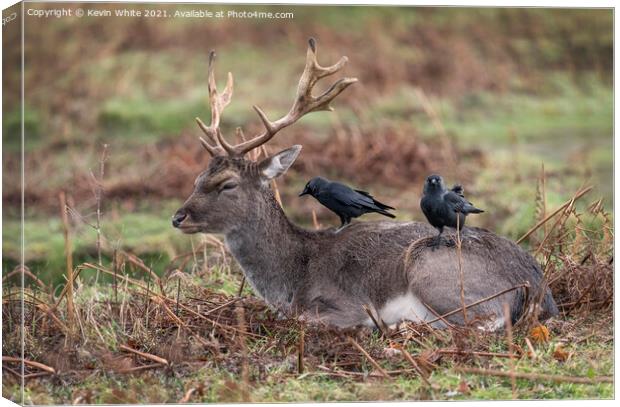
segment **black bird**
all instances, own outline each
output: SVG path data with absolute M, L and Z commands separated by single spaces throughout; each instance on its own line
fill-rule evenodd
M 467 201 L 464 197 L 463 186 L 456 184 L 453 188 L 449 190 L 445 188 L 442 177 L 438 175 L 431 175 L 426 180 L 420 205 L 422 210 L 430 224 L 434 227 L 438 229 L 439 233 L 435 245 L 439 245 L 444 226 L 457 228 L 457 214 L 459 230 L 464 226 L 466 215 L 473 213 L 482 213 L 484 211 L 475 207 L 471 202 Z
M 343 184 L 337 182 L 333 182 L 321 177 L 315 177 L 308 182 L 299 196 L 308 194 L 312 196 L 316 199 L 323 205 L 338 215 L 342 223 L 336 233 L 350 223 L 351 218 L 355 218 L 365 214 L 375 212 L 391 218 L 396 216 L 386 211 L 396 209 L 377 201 L 367 192 L 359 190 L 355 190 Z

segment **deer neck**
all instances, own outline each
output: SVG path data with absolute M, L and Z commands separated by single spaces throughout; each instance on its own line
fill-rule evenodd
M 291 223 L 271 193 L 270 192 L 267 200 L 256 203 L 259 215 L 247 219 L 237 227 L 227 233 L 225 237 L 228 248 L 243 270 L 246 278 L 257 294 L 261 296 L 271 305 L 286 312 L 292 311 L 291 306 L 295 294 L 302 282 L 305 271 L 301 266 L 304 255 L 304 235 L 301 230 Z

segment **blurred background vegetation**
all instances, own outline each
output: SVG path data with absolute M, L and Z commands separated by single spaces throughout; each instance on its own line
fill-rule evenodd
M 319 42 L 319 61 L 326 66 L 345 54 L 350 58 L 345 74 L 361 79 L 334 102 L 335 113 L 314 113 L 280 134 L 268 146 L 270 153 L 298 142 L 305 147 L 297 163 L 278 183 L 286 212 L 296 222 L 310 227 L 314 209 L 322 226 L 335 225 L 338 220 L 312 200 L 296 196 L 308 179 L 321 174 L 372 192 L 377 198 L 398 208 L 398 220 L 424 220 L 418 205 L 424 178 L 434 171 L 442 174 L 448 183 L 462 183 L 470 200 L 488 212 L 467 222 L 515 239 L 531 227 L 539 215 L 536 204 L 537 180 L 545 164 L 547 205 L 553 210 L 585 182 L 595 187 L 589 201 L 602 197 L 608 209 L 612 208 L 613 89 L 612 85 L 613 17 L 612 10 L 562 9 L 349 7 L 156 5 L 130 7 L 174 10 L 254 10 L 295 13 L 291 20 L 170 18 L 166 19 L 97 17 L 49 19 L 25 18 L 25 84 L 26 264 L 47 284 L 63 283 L 64 247 L 58 193 L 65 191 L 72 207 L 76 264 L 96 257 L 94 221 L 96 183 L 104 143 L 108 145 L 103 181 L 102 226 L 108 245 L 136 253 L 159 272 L 173 257 L 201 239 L 180 234 L 170 226 L 170 217 L 192 190 L 194 178 L 209 162 L 198 142 L 194 117 L 209 118 L 206 83 L 208 50 L 217 50 L 216 76 L 222 87 L 227 70 L 235 75 L 235 95 L 223 118 L 223 134 L 233 137 L 235 126 L 243 126 L 247 136 L 261 129 L 251 105 L 259 104 L 272 119 L 287 112 L 303 65 L 307 38 L 313 35 Z M 4 76 L 3 163 L 3 274 L 11 271 L 19 259 L 19 206 L 20 112 L 10 92 L 19 93 L 19 70 Z M 19 67 L 19 48 L 4 48 L 5 64 Z M 63 6 L 114 10 L 120 6 L 100 4 L 72 4 Z

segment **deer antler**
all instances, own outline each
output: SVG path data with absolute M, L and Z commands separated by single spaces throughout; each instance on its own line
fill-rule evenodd
M 215 51 L 209 52 L 208 79 L 208 84 L 209 98 L 211 110 L 211 122 L 210 126 L 206 126 L 199 117 L 195 117 L 200 128 L 214 145 L 209 144 L 204 138 L 200 137 L 201 145 L 213 156 L 218 155 L 222 155 L 223 152 L 220 140 L 223 140 L 219 127 L 222 112 L 232 99 L 233 87 L 233 75 L 229 72 L 226 86 L 222 95 L 218 94 L 214 76 L 214 69 Z
M 230 101 L 232 94 L 232 76 L 230 72 L 227 86 L 223 94 L 218 96 L 213 77 L 213 68 L 212 64 L 214 53 L 210 54 L 209 69 L 209 90 L 212 113 L 212 125 L 208 127 L 197 118 L 198 124 L 215 146 L 211 145 L 201 138 L 201 142 L 211 155 L 221 154 L 224 150 L 231 156 L 242 156 L 246 153 L 270 140 L 277 132 L 294 123 L 306 114 L 316 111 L 333 111 L 330 102 L 350 85 L 357 82 L 357 78 L 343 78 L 335 82 L 325 92 L 318 96 L 312 96 L 313 87 L 320 79 L 333 74 L 342 69 L 349 59 L 344 55 L 335 65 L 323 67 L 317 62 L 317 48 L 315 38 L 309 38 L 305 67 L 299 82 L 294 102 L 288 113 L 283 117 L 275 121 L 270 121 L 262 110 L 257 105 L 253 106 L 266 129 L 260 134 L 249 140 L 233 146 L 225 141 L 219 130 L 219 122 L 221 111 Z

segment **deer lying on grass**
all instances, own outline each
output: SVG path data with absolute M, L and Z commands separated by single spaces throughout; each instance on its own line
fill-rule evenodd
M 296 145 L 258 162 L 243 158 L 245 154 L 267 142 L 280 130 L 294 123 L 307 113 L 331 109 L 330 102 L 357 79 L 341 78 L 318 97 L 311 94 L 316 81 L 340 71 L 347 61 L 346 57 L 328 68 L 317 63 L 315 40 L 310 39 L 305 66 L 292 107 L 284 117 L 272 122 L 259 107 L 253 106 L 265 128 L 259 136 L 235 145 L 228 144 L 219 129 L 222 111 L 231 101 L 233 82 L 230 72 L 224 93 L 218 94 L 214 77 L 214 53 L 210 54 L 208 82 L 212 121 L 209 126 L 196 119 L 208 139 L 199 139 L 212 158 L 207 169 L 196 178 L 193 193 L 173 217 L 173 225 L 185 233 L 223 233 L 227 245 L 255 292 L 275 309 L 315 322 L 322 322 L 344 327 L 375 323 L 372 319 L 389 325 L 404 320 L 464 324 L 465 313 L 459 310 L 466 304 L 467 318 L 485 319 L 484 328 L 497 329 L 504 325 L 503 304 L 508 303 L 513 323 L 524 313 L 528 297 L 541 298 L 539 314 L 543 319 L 557 313 L 557 308 L 536 261 L 513 242 L 480 228 L 468 228 L 462 232 L 462 266 L 460 270 L 456 247 L 443 246 L 431 251 L 435 229 L 426 223 L 383 221 L 354 223 L 336 235 L 330 230 L 309 231 L 291 223 L 274 197 L 268 181 L 285 173 L 300 153 L 301 145 Z M 461 271 L 464 291 L 464 303 L 461 298 Z

